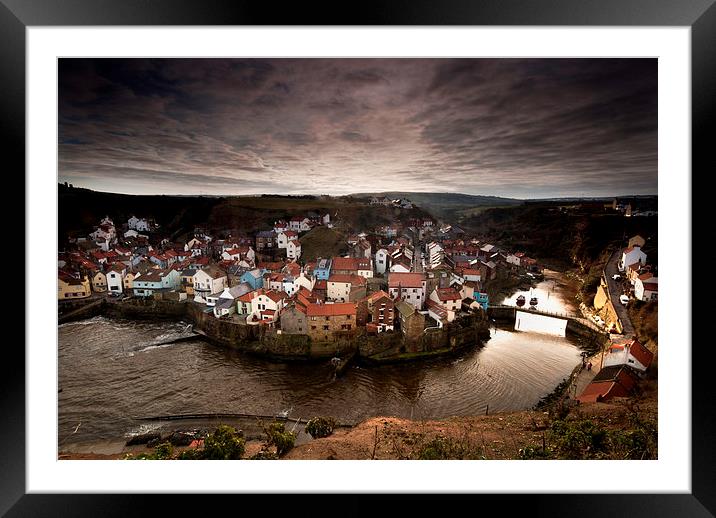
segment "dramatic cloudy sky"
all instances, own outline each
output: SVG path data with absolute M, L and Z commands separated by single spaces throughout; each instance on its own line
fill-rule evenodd
M 59 66 L 59 180 L 97 190 L 127 193 L 206 194 L 305 193 L 341 194 L 392 190 L 454 192 L 525 198 L 564 196 L 603 196 L 657 193 L 657 61 L 651 59 L 61 59 Z

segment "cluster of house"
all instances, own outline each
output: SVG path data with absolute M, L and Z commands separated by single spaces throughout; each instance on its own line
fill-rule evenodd
M 648 301 L 657 300 L 658 292 L 658 278 L 654 274 L 652 270 L 652 266 L 647 263 L 647 255 L 641 250 L 645 243 L 645 239 L 641 235 L 636 235 L 629 240 L 628 247 L 623 250 L 618 265 L 619 270 L 624 273 L 633 288 L 633 293 L 635 298 L 641 301 Z
M 330 225 L 330 214 L 309 214 L 275 222 L 273 229 L 257 232 L 254 237 L 230 237 L 215 239 L 199 228 L 186 242 L 174 242 L 154 236 L 151 244 L 147 235 L 119 234 L 110 219 L 105 218 L 89 240 L 75 240 L 76 249 L 59 255 L 58 298 L 63 300 L 89 297 L 94 293 L 107 293 L 124 296 L 161 298 L 201 304 L 218 318 L 229 318 L 245 325 L 265 325 L 285 333 L 307 334 L 317 340 L 328 340 L 363 327 L 369 333 L 397 331 L 416 339 L 428 328 L 441 328 L 463 313 L 487 309 L 489 299 L 483 285 L 495 277 L 499 268 L 510 269 L 536 267 L 535 262 L 521 253 L 512 254 L 493 245 L 466 238 L 463 231 L 456 227 L 437 229 L 432 219 L 422 218 L 410 221 L 405 234 L 388 238 L 377 233 L 360 233 L 347 237 L 347 255 L 302 262 L 299 235 L 317 225 Z M 152 222 L 132 217 L 125 226 L 130 230 L 151 232 L 157 228 Z M 419 246 L 421 231 L 433 237 Z M 275 253 L 285 248 L 286 256 Z
M 382 197 L 372 196 L 369 201 L 369 205 L 374 205 L 391 206 L 400 208 L 405 209 L 413 209 L 413 203 L 406 198 L 391 199 L 387 197 Z

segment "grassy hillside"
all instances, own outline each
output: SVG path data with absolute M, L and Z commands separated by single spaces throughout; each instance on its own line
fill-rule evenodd
M 302 261 L 313 261 L 318 257 L 322 257 L 326 258 L 345 254 L 348 249 L 345 234 L 337 230 L 322 226 L 318 226 L 313 229 L 301 237 L 302 257 Z
M 628 238 L 637 233 L 649 238 L 645 247 L 650 262 L 656 262 L 655 255 L 658 217 L 637 217 L 627 218 L 612 212 L 560 211 L 558 202 L 533 202 L 517 207 L 488 209 L 463 221 L 463 227 L 481 237 L 496 242 L 513 250 L 520 250 L 538 258 L 565 262 L 584 267 L 598 259 L 605 249 L 625 245 Z
M 332 221 L 343 234 L 372 230 L 377 226 L 398 222 L 407 223 L 409 219 L 431 216 L 420 208 L 406 209 L 368 205 L 365 201 L 354 197 L 302 196 L 283 196 L 271 195 L 239 197 L 145 196 L 138 196 L 99 192 L 59 185 L 59 236 L 61 244 L 68 232 L 87 235 L 103 216 L 109 215 L 119 227 L 132 215 L 154 218 L 165 233 L 175 239 L 192 231 L 195 226 L 204 226 L 211 232 L 226 230 L 248 234 L 271 228 L 275 221 L 312 212 L 321 214 L 329 213 Z
M 457 193 L 432 193 L 396 192 L 370 193 L 355 194 L 356 197 L 385 196 L 392 199 L 399 198 L 407 198 L 442 221 L 459 224 L 464 217 L 473 215 L 475 211 L 490 207 L 505 207 L 521 205 L 524 201 L 515 199 L 487 196 L 472 195 Z
M 154 218 L 161 228 L 171 233 L 191 230 L 195 224 L 206 221 L 213 207 L 219 203 L 220 199 L 209 197 L 169 196 L 157 195 L 138 196 L 99 192 L 80 188 L 68 188 L 61 184 L 58 187 L 58 232 L 59 242 L 63 243 L 69 232 L 85 234 L 92 231 L 93 225 L 97 225 L 104 216 L 109 215 L 118 226 L 127 221 L 132 214 L 141 217 Z

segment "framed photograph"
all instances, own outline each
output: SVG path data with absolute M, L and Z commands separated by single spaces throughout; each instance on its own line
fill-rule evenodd
M 349 19 L 318 14 L 316 7 L 290 7 L 284 12 L 228 2 L 121 3 L 0 0 L 4 135 L 26 176 L 26 344 L 5 376 L 1 513 L 48 516 L 61 506 L 75 515 L 125 515 L 142 493 L 405 493 L 530 494 L 499 499 L 504 509 L 540 505 L 559 515 L 622 514 L 712 516 L 716 507 L 709 390 L 691 385 L 708 379 L 705 348 L 692 348 L 691 247 L 691 171 L 712 162 L 707 130 L 714 127 L 713 86 L 716 82 L 716 8 L 711 0 L 685 2 L 489 2 L 407 3 L 362 9 Z M 355 451 L 301 437 L 291 456 L 266 426 L 267 441 L 251 458 L 284 458 L 272 463 L 207 460 L 131 462 L 122 459 L 152 457 L 142 449 L 117 448 L 108 433 L 148 437 L 171 421 L 236 419 L 237 429 L 258 416 L 304 429 L 318 415 L 330 415 L 366 435 Z M 543 250 L 577 228 L 555 228 L 570 213 L 607 213 L 625 234 L 597 250 L 586 229 L 575 262 L 592 257 L 568 303 L 562 276 Z M 228 328 L 240 328 L 283 361 L 306 344 L 324 363 L 295 368 L 259 359 L 240 368 L 223 348 L 198 356 L 190 345 L 195 337 L 221 343 Z M 81 296 L 124 318 L 157 300 L 182 309 L 180 324 L 126 324 L 67 317 L 86 303 L 58 312 L 58 298 Z M 624 405 L 617 422 L 583 409 L 641 381 L 651 397 Z M 446 423 L 488 415 L 495 436 L 465 435 L 462 451 Z M 656 268 L 662 275 L 662 316 L 642 310 L 637 329 L 625 324 L 628 305 L 656 299 Z M 482 325 L 492 345 L 474 354 L 455 354 L 469 325 L 473 337 Z M 537 353 L 514 348 L 508 336 L 535 331 L 538 320 L 551 326 L 531 342 Z M 419 372 L 390 363 L 427 357 L 435 363 Z M 565 338 L 568 331 L 601 340 L 594 350 Z M 498 219 L 516 207 L 527 207 L 511 227 Z M 658 391 L 652 361 L 657 329 L 663 345 L 658 354 Z M 347 353 L 357 330 L 370 346 Z M 558 400 L 537 424 L 534 408 Z M 209 432 L 190 444 L 208 452 Z M 531 411 L 531 428 L 511 412 Z M 567 406 L 580 421 L 555 418 Z M 76 221 L 94 232 L 75 235 Z M 238 400 L 247 414 L 230 414 Z M 557 341 L 560 353 L 542 354 Z

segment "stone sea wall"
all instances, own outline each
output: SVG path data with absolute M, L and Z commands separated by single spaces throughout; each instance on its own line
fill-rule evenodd
M 124 302 L 102 302 L 74 319 L 86 318 L 99 314 L 115 318 L 138 320 L 184 320 L 193 324 L 195 331 L 215 343 L 225 347 L 282 360 L 315 360 L 354 356 L 381 361 L 398 357 L 418 359 L 423 354 L 432 356 L 439 351 L 447 352 L 482 343 L 489 338 L 488 321 L 481 312 L 461 319 L 438 330 L 427 330 L 419 340 L 406 342 L 400 332 L 367 335 L 362 328 L 328 342 L 314 342 L 307 335 L 283 334 L 279 331 L 261 326 L 246 325 L 227 319 L 218 319 L 210 312 L 205 312 L 205 306 L 191 303 L 149 299 L 132 299 Z

